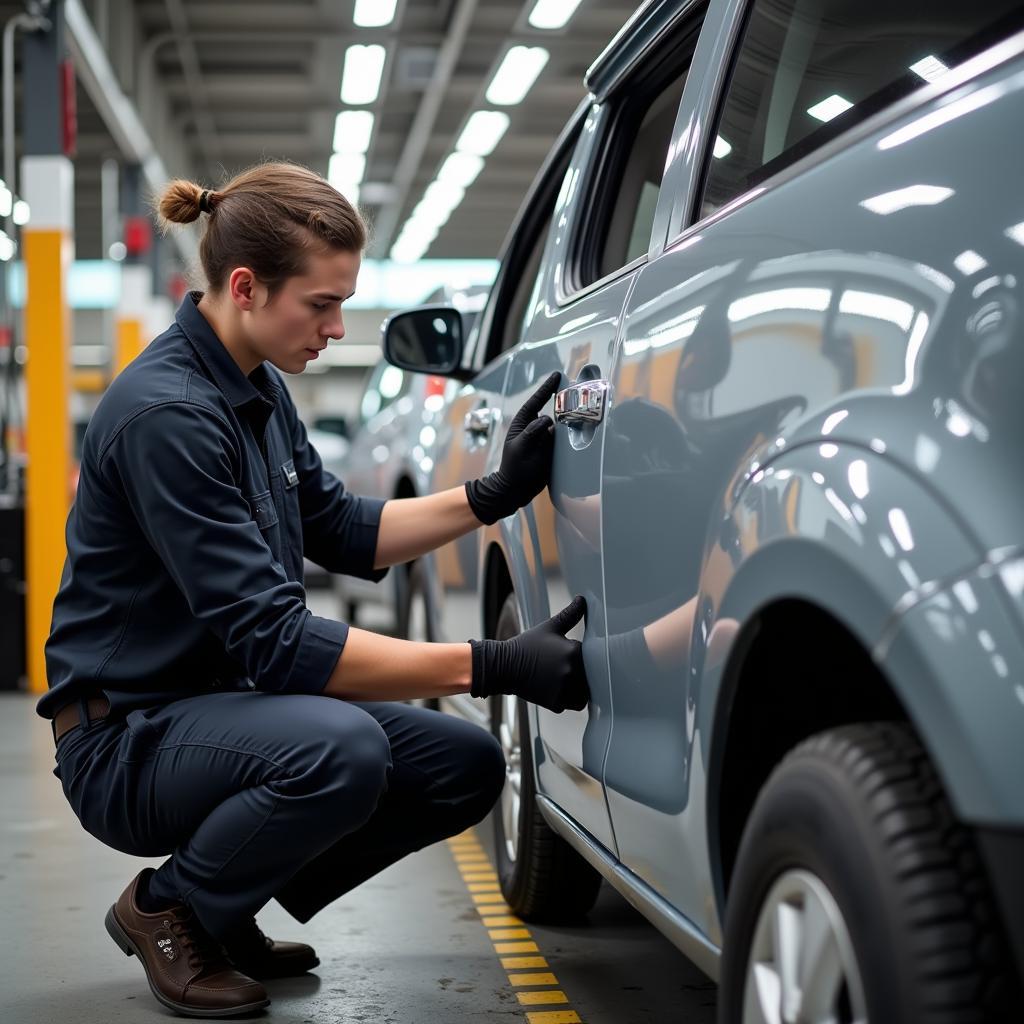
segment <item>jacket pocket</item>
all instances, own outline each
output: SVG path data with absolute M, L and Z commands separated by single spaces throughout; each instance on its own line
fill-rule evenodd
M 260 530 L 267 530 L 274 526 L 278 523 L 278 514 L 270 489 L 258 493 L 244 496 L 250 507 L 253 518 Z

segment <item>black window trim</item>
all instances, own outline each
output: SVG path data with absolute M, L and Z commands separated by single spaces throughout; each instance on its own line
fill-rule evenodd
M 719 63 L 720 71 L 704 111 L 708 116 L 701 120 L 705 127 L 700 145 L 699 178 L 685 199 L 681 227 L 674 229 L 670 222 L 665 251 L 673 249 L 748 203 L 777 188 L 870 137 L 890 123 L 899 120 L 970 81 L 1024 54 L 1024 30 L 995 43 L 933 82 L 926 82 L 909 94 L 853 123 L 822 144 L 769 175 L 703 218 L 698 216 L 722 109 L 755 0 L 748 0 L 736 16 L 724 47 L 728 52 L 728 60 Z
M 536 232 L 543 231 L 545 245 L 553 223 L 554 208 L 566 172 L 570 167 L 584 122 L 584 105 L 581 105 L 567 124 L 534 182 L 516 218 L 499 255 L 499 268 L 487 303 L 478 320 L 474 349 L 468 356 L 468 368 L 475 377 L 507 355 L 512 348 L 493 350 L 500 333 L 492 326 L 498 324 L 503 333 L 505 316 L 516 290 L 514 283 L 506 287 L 510 274 L 528 264 L 538 238 Z M 545 272 L 542 256 L 540 272 Z M 522 241 L 528 235 L 530 242 Z
M 631 149 L 624 139 L 632 140 L 632 135 L 619 133 L 619 126 L 637 106 L 646 111 L 670 85 L 673 72 L 672 50 L 690 43 L 688 74 L 708 9 L 707 1 L 688 4 L 684 16 L 672 23 L 652 46 L 641 65 L 634 64 L 599 104 L 603 122 L 578 188 L 581 196 L 595 190 L 574 216 L 568 245 L 564 276 L 558 290 L 557 305 L 563 308 L 635 271 L 648 261 L 646 253 L 600 277 L 596 277 L 609 218 L 587 216 L 593 209 L 605 209 L 617 178 L 615 171 L 624 168 Z M 584 285 L 580 282 L 589 277 L 594 278 Z

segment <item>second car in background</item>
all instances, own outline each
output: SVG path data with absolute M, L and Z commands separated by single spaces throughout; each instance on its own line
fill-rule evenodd
M 370 370 L 358 403 L 357 418 L 347 453 L 331 468 L 353 494 L 387 499 L 413 497 L 429 493 L 433 464 L 428 453 L 436 436 L 435 418 L 446 403 L 446 389 L 458 386 L 447 378 L 406 372 L 382 359 Z M 434 640 L 434 608 L 424 574 L 416 561 L 394 569 L 379 583 L 338 575 L 333 578 L 341 616 L 352 624 L 358 620 L 361 604 L 383 605 L 392 611 L 392 629 L 397 636 L 421 640 Z M 486 301 L 488 288 L 477 285 L 460 289 L 445 285 L 427 297 L 426 303 L 450 304 L 461 311 L 467 336 Z

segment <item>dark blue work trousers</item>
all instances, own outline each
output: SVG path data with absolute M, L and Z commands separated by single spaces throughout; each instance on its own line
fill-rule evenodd
M 480 822 L 494 804 L 504 783 L 505 765 L 500 746 L 484 729 L 449 715 L 401 703 L 346 701 L 325 696 L 222 691 L 183 699 L 71 730 L 58 743 L 56 773 L 83 827 L 108 846 L 136 856 L 171 855 L 154 874 L 153 894 L 187 903 L 212 935 L 222 936 L 273 898 L 302 923 L 329 903 L 400 858 Z

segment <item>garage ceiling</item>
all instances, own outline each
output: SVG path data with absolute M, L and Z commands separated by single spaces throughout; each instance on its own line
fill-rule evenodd
M 85 0 L 84 5 L 124 90 L 149 126 L 159 108 L 161 128 L 155 140 L 170 174 L 193 174 L 212 186 L 251 163 L 266 158 L 290 158 L 327 174 L 336 116 L 344 108 L 339 95 L 346 50 L 351 44 L 383 44 L 387 53 L 379 96 L 361 109 L 373 111 L 374 121 L 359 203 L 374 225 L 372 255 L 387 255 L 405 221 L 452 148 L 469 115 L 477 109 L 502 109 L 511 117 L 508 130 L 425 255 L 432 257 L 488 257 L 495 256 L 510 222 L 552 142 L 584 94 L 582 82 L 586 69 L 638 6 L 624 0 L 583 0 L 564 29 L 540 31 L 527 23 L 536 0 L 399 0 L 393 22 L 385 27 L 355 27 L 352 0 Z M 99 165 L 117 151 L 87 95 L 79 88 L 78 255 L 99 257 Z M 485 88 L 509 47 L 516 44 L 547 47 L 551 56 L 522 103 L 498 108 L 484 101 Z M 0 3 L 0 16 L 18 12 L 24 4 Z

